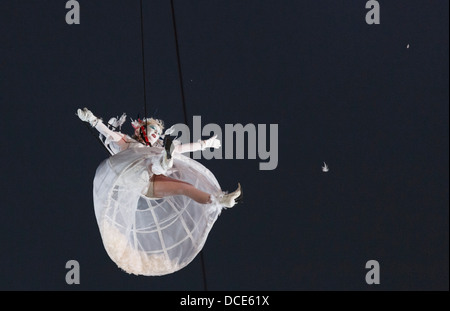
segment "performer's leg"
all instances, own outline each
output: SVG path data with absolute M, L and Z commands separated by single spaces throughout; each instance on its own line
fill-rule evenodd
M 193 185 L 183 181 L 175 179 L 162 175 L 153 175 L 153 193 L 155 197 L 161 198 L 169 196 L 178 195 L 183 195 L 187 196 L 200 204 L 204 204 L 211 203 L 211 198 L 209 194 L 198 189 L 193 186 Z

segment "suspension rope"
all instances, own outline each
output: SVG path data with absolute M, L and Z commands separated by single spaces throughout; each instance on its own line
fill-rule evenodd
M 173 0 L 171 0 L 171 4 L 172 18 L 173 26 L 175 41 L 177 60 L 179 76 L 180 87 L 181 91 L 182 103 L 183 107 L 184 117 L 185 124 L 189 126 L 187 115 L 186 103 L 185 99 L 184 90 L 183 76 L 182 74 L 180 57 L 178 39 L 175 14 Z
M 143 0 L 140 0 L 140 14 L 141 20 L 140 18 L 141 24 L 141 44 L 142 50 L 141 48 L 142 54 L 142 61 L 143 77 L 143 81 L 144 101 L 144 118 L 147 118 L 147 107 L 146 88 L 146 81 L 145 76 L 146 78 L 145 71 L 145 59 L 144 40 L 144 35 L 143 16 Z
M 180 88 L 184 115 L 184 120 L 186 125 L 189 126 L 187 115 L 186 103 L 185 99 L 183 78 L 181 66 L 179 47 L 175 15 L 174 4 L 173 0 L 171 0 L 171 6 L 172 18 L 174 34 L 176 50 L 178 68 Z M 204 290 L 206 291 L 208 290 L 207 285 L 206 270 L 203 255 L 203 250 L 201 250 L 200 253 L 201 265 L 202 269 L 203 279 Z

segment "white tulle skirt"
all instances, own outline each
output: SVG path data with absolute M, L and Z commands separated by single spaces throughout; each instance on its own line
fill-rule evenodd
M 93 191 L 95 214 L 104 246 L 110 258 L 122 269 L 131 274 L 151 276 L 163 275 L 175 272 L 187 266 L 201 250 L 213 225 L 220 214 L 222 207 L 215 202 L 208 204 L 200 204 L 185 196 L 173 196 L 161 199 L 151 199 L 143 195 L 147 193 L 151 173 L 148 168 L 153 163 L 158 163 L 162 156 L 162 148 L 156 147 L 127 149 L 105 160 L 100 164 L 95 174 Z M 166 175 L 192 184 L 201 190 L 216 196 L 221 193 L 221 189 L 214 175 L 205 167 L 198 162 L 180 154 L 174 154 L 174 167 Z

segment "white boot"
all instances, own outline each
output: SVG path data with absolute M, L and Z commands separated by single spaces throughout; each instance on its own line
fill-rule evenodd
M 227 194 L 223 194 L 221 195 L 216 198 L 219 204 L 225 207 L 230 208 L 234 206 L 237 202 L 236 199 L 240 197 L 242 193 L 241 186 L 239 182 L 238 185 L 238 189 L 231 193 Z
M 91 111 L 86 108 L 83 108 L 83 110 L 79 109 L 77 110 L 77 114 L 78 116 L 82 121 L 89 122 L 92 127 L 93 127 L 97 124 L 98 120 L 98 119 Z

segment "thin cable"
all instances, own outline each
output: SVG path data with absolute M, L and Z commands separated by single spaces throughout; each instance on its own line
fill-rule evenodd
M 179 74 L 179 78 L 181 93 L 185 125 L 189 126 L 187 115 L 186 103 L 185 99 L 184 90 L 183 76 L 182 73 L 180 57 L 178 39 L 176 23 L 175 13 L 173 0 L 171 0 L 171 6 L 173 26 L 175 42 L 177 58 L 178 70 Z M 200 253 L 201 264 L 202 268 L 203 280 L 204 290 L 206 291 L 208 290 L 207 285 L 206 270 L 203 255 L 203 250 L 201 250 Z
M 184 91 L 183 75 L 182 74 L 180 57 L 178 39 L 176 23 L 174 7 L 173 0 L 171 0 L 171 4 L 172 16 L 173 26 L 175 41 L 176 48 L 177 60 L 179 75 L 179 80 L 180 84 L 182 101 L 183 109 L 184 114 L 185 124 L 189 126 L 188 122 L 186 105 Z
M 144 35 L 143 16 L 143 2 L 144 1 L 140 0 L 140 7 L 141 27 L 141 42 L 142 50 L 141 48 L 142 54 L 142 61 L 143 67 L 142 65 L 143 72 L 143 76 L 144 102 L 144 118 L 147 118 L 147 102 L 146 93 L 145 64 L 145 59 L 144 40 Z

